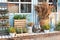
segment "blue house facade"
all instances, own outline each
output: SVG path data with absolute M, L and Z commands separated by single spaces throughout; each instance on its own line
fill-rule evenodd
M 10 23 L 10 26 L 13 26 L 13 22 L 14 22 L 13 16 L 14 17 L 14 14 L 28 14 L 29 15 L 29 17 L 27 16 L 27 20 L 28 20 L 28 18 L 31 18 L 29 19 L 29 22 L 34 22 L 35 24 L 38 24 L 38 17 L 36 11 L 35 11 L 35 5 L 37 5 L 37 4 L 41 4 L 42 0 L 30 0 L 29 2 L 28 0 L 23 0 L 23 1 L 20 1 L 20 0 L 19 1 L 9 1 L 7 0 L 5 2 L 0 0 L 0 6 L 1 6 L 0 9 L 1 9 L 1 7 L 5 8 L 6 9 L 7 7 L 8 11 L 9 11 L 9 23 Z M 51 5 L 54 4 L 55 5 L 56 4 L 56 0 L 53 1 L 52 0 L 45 0 L 48 4 L 51 4 Z M 15 6 L 16 10 L 15 11 L 10 11 L 14 9 L 10 9 L 10 7 L 13 8 Z M 57 9 L 56 10 L 59 9 L 59 5 L 58 6 L 56 5 L 57 6 Z M 2 6 L 1 4 L 4 4 L 5 7 Z M 58 3 L 59 3 L 59 0 L 58 0 Z M 9 8 L 9 5 L 11 5 Z M 17 6 L 18 8 L 16 8 Z M 8 5 L 8 4 L 10 4 Z M 12 5 L 14 5 L 12 6 Z

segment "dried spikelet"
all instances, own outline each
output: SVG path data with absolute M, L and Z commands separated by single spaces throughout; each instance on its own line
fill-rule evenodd
M 50 7 L 48 3 L 43 3 L 41 4 L 37 4 L 39 5 L 35 6 L 35 10 L 36 10 L 38 15 L 40 19 L 45 19 L 49 18 L 50 13 L 51 15 L 52 6 L 50 4 Z

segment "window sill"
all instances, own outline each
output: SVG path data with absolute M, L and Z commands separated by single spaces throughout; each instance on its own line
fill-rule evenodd
M 19 34 L 19 35 L 21 35 L 14 38 L 19 38 L 23 40 L 60 40 L 59 36 L 60 38 L 60 31 L 53 31 L 55 32 L 43 33 L 37 33 L 25 34 Z M 17 34 L 17 35 L 18 35 L 18 34 Z
M 44 32 L 40 33 L 28 33 L 16 34 L 16 37 L 23 36 L 32 36 L 36 35 L 34 36 L 41 35 L 47 35 L 56 34 L 60 34 L 60 31 L 53 31 L 55 32 L 43 33 Z
M 13 37 L 9 35 L 0 36 L 0 39 L 5 38 L 18 38 L 22 37 L 22 39 L 28 39 L 37 38 L 41 38 L 45 37 L 43 38 L 47 37 L 51 37 L 59 35 L 60 37 L 60 31 L 53 31 L 55 32 L 43 33 L 28 33 L 16 34 L 17 35 Z

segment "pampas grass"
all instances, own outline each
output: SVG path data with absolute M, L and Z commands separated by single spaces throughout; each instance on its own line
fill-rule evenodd
M 52 8 L 54 7 L 45 2 L 41 3 L 43 4 L 39 4 L 35 6 L 35 10 L 36 10 L 39 18 L 42 19 L 48 19 L 50 14 L 51 14 L 51 12 Z

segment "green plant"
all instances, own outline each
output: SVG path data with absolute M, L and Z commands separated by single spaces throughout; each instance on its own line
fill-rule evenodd
M 23 29 L 22 31 L 22 28 L 17 28 L 16 31 L 16 33 L 22 33 Z
M 23 33 L 27 33 L 27 28 L 23 28 Z
M 22 19 L 26 19 L 26 16 L 28 15 L 14 15 L 14 19 L 19 19 L 17 20 Z
M 23 15 L 23 19 L 26 19 L 26 16 L 28 15 Z
M 16 33 L 16 29 L 14 27 L 10 27 L 7 29 L 9 33 Z
M 56 23 L 56 28 L 55 29 L 56 31 L 60 31 L 60 21 L 57 25 Z
M 50 25 L 43 25 L 41 28 L 45 30 L 49 30 L 50 29 Z
M 20 19 L 19 16 L 20 15 L 14 15 L 14 19 Z
M 33 22 L 30 22 L 26 25 L 30 26 L 33 26 Z
M 27 33 L 27 28 L 17 28 L 16 31 L 18 33 Z

